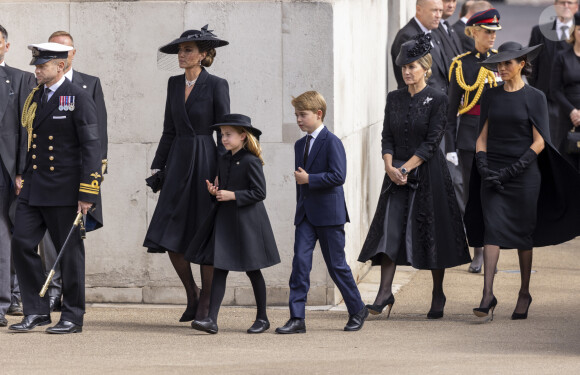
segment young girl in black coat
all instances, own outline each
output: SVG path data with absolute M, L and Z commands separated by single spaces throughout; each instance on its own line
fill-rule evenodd
M 251 281 L 257 306 L 257 313 L 255 323 L 248 329 L 247 333 L 262 333 L 270 327 L 266 312 L 266 285 L 260 269 L 279 264 L 280 259 L 272 230 L 263 201 L 266 196 L 266 184 L 262 168 L 263 164 L 258 138 L 262 132 L 252 126 L 249 117 L 237 114 L 231 114 L 223 116 L 223 122 L 213 126 L 221 128 L 222 142 L 228 152 L 218 160 L 218 173 L 213 184 L 206 180 L 208 191 L 218 202 L 209 214 L 202 228 L 194 238 L 186 254 L 186 259 L 198 264 L 213 264 L 214 270 L 208 318 L 193 321 L 192 328 L 214 334 L 218 332 L 217 317 L 225 292 L 226 280 L 229 271 L 237 271 L 246 272 Z

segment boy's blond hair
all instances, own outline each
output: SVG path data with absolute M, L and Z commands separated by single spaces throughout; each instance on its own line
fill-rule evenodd
M 309 110 L 315 113 L 319 110 L 323 111 L 322 112 L 322 121 L 324 121 L 327 106 L 324 98 L 319 92 L 315 91 L 308 91 L 296 97 L 293 97 L 291 104 L 293 105 L 296 110 L 301 111 L 305 110 Z

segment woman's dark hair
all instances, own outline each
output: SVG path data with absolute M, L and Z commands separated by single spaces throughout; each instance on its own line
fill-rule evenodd
M 519 57 L 515 58 L 516 62 L 519 63 L 522 61 L 526 62 L 525 63 L 524 67 L 522 68 L 521 75 L 528 77 L 531 75 L 532 71 L 532 66 L 527 60 L 527 56 L 526 55 Z

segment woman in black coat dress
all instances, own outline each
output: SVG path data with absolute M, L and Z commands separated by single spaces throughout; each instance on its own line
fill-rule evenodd
M 245 272 L 250 279 L 254 292 L 257 308 L 256 322 L 248 329 L 248 333 L 262 333 L 270 327 L 266 312 L 266 285 L 260 270 L 279 263 L 280 259 L 273 233 L 263 201 L 266 196 L 266 184 L 262 168 L 263 163 L 258 138 L 262 132 L 252 126 L 249 116 L 231 114 L 224 117 L 223 123 L 214 125 L 221 128 L 223 143 L 228 152 L 219 159 L 217 176 L 213 184 L 206 180 L 208 192 L 216 198 L 218 202 L 211 211 L 202 228 L 194 238 L 186 254 L 187 259 L 199 264 L 214 264 L 214 272 L 209 313 L 207 318 L 194 320 L 192 328 L 214 334 L 218 332 L 217 319 L 219 309 L 225 293 L 226 279 L 229 271 Z
M 566 149 L 566 133 L 573 129 L 580 132 L 580 12 L 575 14 L 575 25 L 571 33 L 568 42 L 572 46 L 560 52 L 555 58 L 552 72 L 551 87 L 551 92 L 554 96 L 560 107 L 559 123 L 559 131 L 556 133 L 562 135 L 562 139 L 553 140 L 555 144 L 563 155 L 572 163 L 575 168 L 580 169 L 580 159 L 579 154 L 567 154 Z
M 379 314 L 389 304 L 389 314 L 393 304 L 392 282 L 397 265 L 410 265 L 416 268 L 432 270 L 433 288 L 431 308 L 427 316 L 434 319 L 442 317 L 446 299 L 443 290 L 444 269 L 471 262 L 459 208 L 445 158 L 439 146 L 444 133 L 447 110 L 447 96 L 425 84 L 430 74 L 431 58 L 430 53 L 430 37 L 426 35 L 403 44 L 396 62 L 402 69 L 407 87 L 388 93 L 382 137 L 382 151 L 386 172 L 376 212 L 358 260 L 362 263 L 372 259 L 372 265 L 381 265 L 381 283 L 374 304 L 366 306 L 372 314 Z
M 208 312 L 212 275 L 212 265 L 201 266 L 202 286 L 201 292 L 195 283 L 190 263 L 184 258 L 185 251 L 214 204 L 206 192 L 205 180 L 212 177 L 215 171 L 218 152 L 211 127 L 229 112 L 230 104 L 228 82 L 210 74 L 203 68 L 211 65 L 216 54 L 215 48 L 229 44 L 219 39 L 207 29 L 207 25 L 200 30 L 189 30 L 183 33 L 181 37 L 160 48 L 160 52 L 167 54 L 177 54 L 180 68 L 186 69 L 184 74 L 169 78 L 163 133 L 151 167 L 154 174 L 159 169 L 166 176 L 144 243 L 149 252 L 156 253 L 168 252 L 171 261 L 185 288 L 187 299 L 187 308 L 180 321 L 190 321 L 197 317 L 204 318 Z M 218 145 L 222 148 L 220 138 L 218 133 Z
M 484 245 L 484 288 L 480 306 L 472 310 L 476 316 L 486 318 L 491 314 L 491 320 L 497 301 L 492 291 L 495 271 L 501 248 L 518 249 L 521 278 L 519 296 L 511 319 L 526 319 L 532 299 L 529 289 L 532 264 L 532 247 L 552 245 L 569 240 L 580 234 L 580 199 L 577 193 L 580 189 L 580 177 L 552 146 L 550 140 L 547 101 L 542 92 L 525 84 L 521 76 L 529 72 L 529 62 L 539 54 L 541 45 L 525 48 L 515 42 L 506 42 L 499 47 L 499 53 L 485 60 L 482 65 L 488 69 L 497 70 L 505 84 L 488 90 L 483 94 L 480 121 L 481 132 L 476 145 L 475 165 L 471 178 L 469 201 L 466 208 L 465 223 L 470 244 L 476 246 Z

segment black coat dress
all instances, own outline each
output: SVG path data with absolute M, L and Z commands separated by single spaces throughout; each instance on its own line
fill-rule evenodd
M 480 122 L 481 128 L 489 117 L 488 132 L 494 127 L 501 132 L 490 139 L 488 133 L 488 156 L 490 169 L 495 170 L 517 161 L 519 157 L 532 143 L 532 124 L 545 140 L 545 148 L 538 156 L 536 163 L 532 163 L 522 175 L 505 184 L 503 191 L 497 192 L 481 185 L 481 178 L 475 165 L 472 169 L 469 198 L 466 208 L 465 223 L 469 244 L 475 247 L 491 244 L 506 248 L 528 249 L 535 247 L 555 245 L 573 239 L 580 234 L 580 175 L 569 163 L 565 161 L 552 144 L 550 138 L 547 101 L 545 95 L 537 89 L 527 85 L 517 92 L 506 93 L 502 86 L 488 90 L 482 99 Z M 506 132 L 511 129 L 513 133 L 507 137 Z
M 439 146 L 444 133 L 447 110 L 447 96 L 428 85 L 425 89 L 411 97 L 407 88 L 399 89 L 388 94 L 383 128 L 382 153 L 393 155 L 394 165 L 399 166 L 415 155 L 426 161 L 409 174 L 407 186 L 395 186 L 386 174 L 376 212 L 358 260 L 363 263 L 370 259 L 374 265 L 380 264 L 381 258 L 386 256 L 399 265 L 409 265 L 421 269 L 439 269 L 457 266 L 471 261 L 465 237 L 462 220 L 445 158 Z
M 163 133 L 151 169 L 165 169 L 165 181 L 143 245 L 148 248 L 148 252 L 163 252 L 167 250 L 180 253 L 184 253 L 195 234 L 202 224 L 213 206 L 213 202 L 207 192 L 205 180 L 214 178 L 218 153 L 210 126 L 220 121 L 222 116 L 229 113 L 230 104 L 228 83 L 224 79 L 211 75 L 203 69 L 197 80 L 195 86 L 185 102 L 185 75 L 174 76 L 169 79 Z M 220 136 L 218 142 L 222 149 Z
M 280 259 L 274 236 L 263 201 L 266 196 L 266 185 L 261 160 L 246 150 L 242 149 L 233 155 L 229 152 L 220 158 L 218 162 L 218 177 L 220 190 L 226 190 L 235 192 L 236 200 L 231 201 L 219 202 L 213 207 L 205 222 L 192 241 L 185 255 L 186 259 L 198 264 L 213 264 L 215 268 L 233 271 L 250 271 L 262 269 L 280 263 Z M 206 189 L 206 195 L 210 196 Z
M 569 47 L 568 49 L 559 53 L 556 57 L 553 65 L 551 85 L 551 92 L 559 107 L 559 122 L 558 126 L 559 130 L 557 133 L 561 135 L 562 139 L 554 140 L 554 144 L 558 149 L 575 167 L 580 169 L 580 159 L 577 155 L 566 154 L 566 134 L 574 127 L 570 118 L 570 113 L 575 109 L 580 109 L 580 58 L 575 54 L 574 49 Z M 580 127 L 574 129 L 580 132 Z

